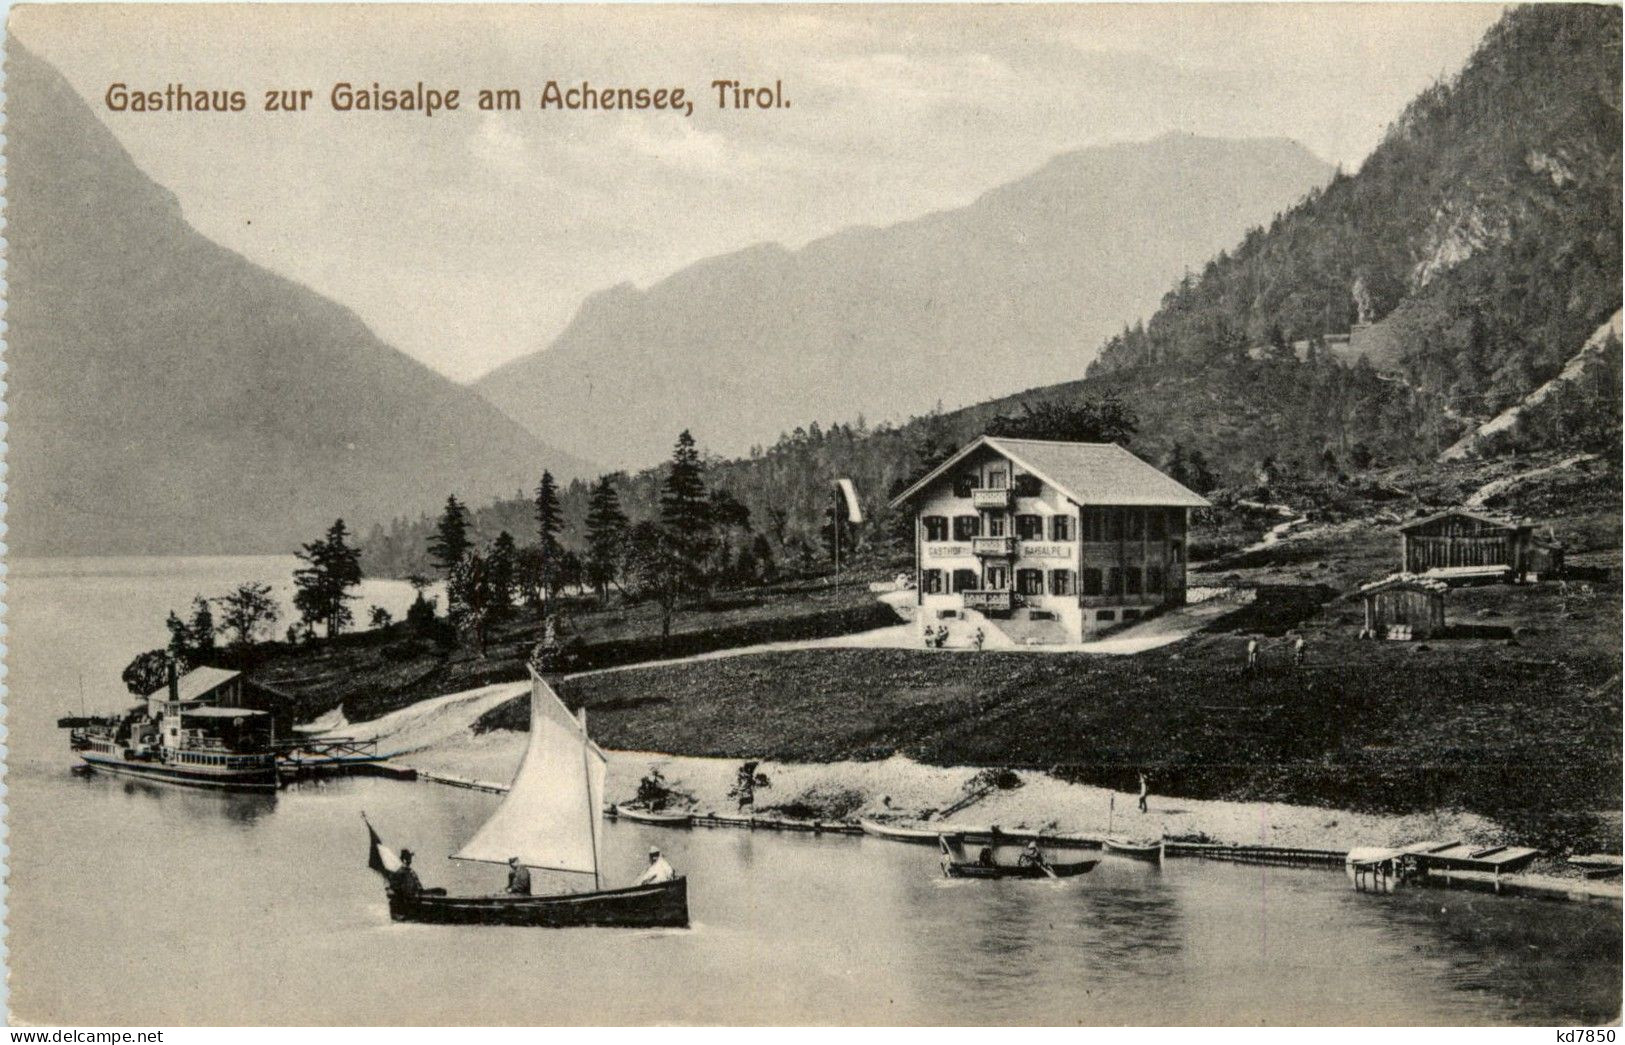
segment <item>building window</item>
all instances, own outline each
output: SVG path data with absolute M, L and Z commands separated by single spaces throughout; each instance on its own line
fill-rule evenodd
M 1141 540 L 1144 535 L 1144 520 L 1145 514 L 1144 510 L 1136 508 L 1124 510 L 1125 520 L 1125 539 L 1132 540 Z
M 996 537 L 1005 536 L 1005 516 L 1001 513 L 987 513 L 984 517 L 983 533 L 987 536 Z
M 1097 615 L 1097 621 L 1101 623 L 1110 623 L 1115 621 L 1116 617 L 1115 611 L 1109 610 L 1101 610 Z
M 1162 567 L 1153 565 L 1145 568 L 1145 588 L 1148 593 L 1162 593 L 1164 585 Z
M 1044 578 L 1043 571 L 1039 569 L 1021 569 L 1016 572 L 1019 594 L 1031 596 L 1042 595 L 1044 591 Z
M 1160 541 L 1165 539 L 1167 535 L 1167 513 L 1161 509 L 1149 509 L 1147 523 L 1148 539 Z
M 1082 570 L 1082 577 L 1083 595 L 1088 596 L 1098 596 L 1102 594 L 1102 571 L 1098 568 L 1089 567 Z
M 1015 517 L 1016 525 L 1016 536 L 1023 540 L 1041 540 L 1043 536 L 1043 520 L 1042 516 L 1030 514 L 1022 514 Z
M 969 498 L 976 482 L 976 477 L 972 475 L 961 475 L 955 477 L 953 483 L 954 496 L 960 498 Z
M 953 531 L 954 539 L 960 541 L 970 540 L 980 535 L 980 517 L 976 515 L 961 515 L 953 517 Z
M 1069 542 L 1073 540 L 1073 517 L 1069 515 L 1056 515 L 1051 518 L 1052 540 L 1059 542 Z
M 1142 589 L 1142 570 L 1137 567 L 1130 567 L 1125 570 L 1126 590 L 1128 594 L 1135 595 L 1140 594 Z
M 1060 569 L 1051 571 L 1051 593 L 1058 596 L 1065 596 L 1074 594 L 1074 584 L 1073 573 L 1069 570 Z
M 1118 541 L 1123 539 L 1124 529 L 1124 513 L 1121 508 L 1107 509 L 1107 516 L 1106 539 L 1110 541 Z
M 953 588 L 955 592 L 960 592 L 977 590 L 979 581 L 976 571 L 969 569 L 958 569 L 953 572 Z
M 1106 523 L 1104 510 L 1097 508 L 1085 508 L 1082 513 L 1083 537 L 1084 541 L 1099 542 L 1106 540 Z
M 1123 612 L 1123 620 L 1126 622 L 1140 619 L 1141 615 L 1141 611 L 1137 609 L 1125 609 Z
M 990 489 L 1001 490 L 1007 488 L 1008 484 L 1008 473 L 1001 469 L 988 472 L 987 480 L 988 478 L 987 487 Z
M 1020 497 L 1037 497 L 1042 495 L 1042 482 L 1035 476 L 1028 474 L 1022 474 L 1015 477 L 1015 494 Z
M 924 516 L 923 523 L 926 541 L 936 542 L 947 541 L 949 534 L 948 518 L 941 516 Z
M 940 594 L 943 589 L 943 576 L 942 571 L 935 569 L 929 569 L 922 572 L 922 591 L 927 594 Z
M 1121 567 L 1108 567 L 1106 578 L 1107 583 L 1106 590 L 1107 595 L 1115 596 L 1123 594 L 1123 579 Z
M 1007 567 L 999 566 L 989 566 L 986 572 L 986 588 L 992 590 L 1003 590 L 1008 588 L 1008 572 Z

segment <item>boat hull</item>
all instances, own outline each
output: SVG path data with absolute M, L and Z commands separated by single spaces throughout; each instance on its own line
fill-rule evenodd
M 616 812 L 617 818 L 648 825 L 684 828 L 692 826 L 693 815 L 684 813 L 665 813 L 626 809 L 617 807 Z
M 137 761 L 83 751 L 80 756 L 84 764 L 96 770 L 157 782 L 196 788 L 232 791 L 275 791 L 280 785 L 278 772 L 274 764 L 262 768 L 234 770 L 149 761 Z
M 1075 877 L 1088 873 L 1101 861 L 1097 859 L 1065 863 L 1048 863 L 1048 872 L 1042 867 L 1032 865 L 1010 866 L 961 863 L 945 859 L 941 862 L 945 876 L 951 878 L 986 879 L 1038 879 Z
M 1161 863 L 1163 859 L 1163 847 L 1161 843 L 1150 845 L 1137 844 L 1121 841 L 1105 839 L 1102 846 L 1106 852 L 1129 859 L 1153 863 Z
M 686 928 L 689 924 L 686 877 L 668 882 L 586 893 L 549 896 L 484 896 L 462 897 L 427 895 L 411 898 L 389 896 L 390 916 L 395 921 L 460 925 L 499 925 L 553 928 L 593 927 L 650 928 Z
M 881 823 L 865 818 L 861 818 L 859 824 L 864 833 L 872 837 L 911 844 L 936 845 L 940 835 L 939 831 L 927 829 L 901 827 Z

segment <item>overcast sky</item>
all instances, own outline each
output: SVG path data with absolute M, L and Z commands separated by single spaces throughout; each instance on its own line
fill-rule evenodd
M 625 281 L 646 284 L 692 261 L 768 239 L 797 245 L 850 224 L 884 224 L 964 203 L 1067 149 L 1170 132 L 1295 138 L 1323 158 L 1354 170 L 1412 95 L 1459 68 L 1502 7 L 1474 5 L 1131 5 L 1084 7 L 448 7 L 34 8 L 13 14 L 16 37 L 62 71 L 148 174 L 176 193 L 190 222 L 207 236 L 352 307 L 387 341 L 460 381 L 550 343 L 588 292 Z M 686 87 L 697 103 L 692 117 L 659 113 L 543 113 L 535 106 L 549 78 L 568 85 Z M 461 88 L 466 111 L 440 116 L 330 112 L 328 92 L 339 81 Z M 183 116 L 108 112 L 102 96 L 112 81 L 161 91 L 166 84 L 247 90 L 250 112 Z M 717 111 L 709 85 L 716 78 L 782 85 L 791 108 L 767 112 Z M 298 117 L 257 112 L 264 89 L 311 88 L 312 111 Z M 481 115 L 469 96 L 482 86 L 522 89 L 525 112 Z

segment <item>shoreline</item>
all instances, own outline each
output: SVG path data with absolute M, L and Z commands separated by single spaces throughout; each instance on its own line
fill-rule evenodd
M 1161 836 L 1230 845 L 1348 850 L 1355 847 L 1401 845 L 1422 838 L 1448 838 L 1483 845 L 1502 841 L 1503 829 L 1490 819 L 1459 811 L 1394 815 L 1280 803 L 1187 799 L 1157 794 L 1153 786 L 1146 814 L 1138 813 L 1136 794 L 1062 781 L 1042 771 L 1018 770 L 1019 787 L 994 791 L 933 823 L 969 830 L 995 824 L 1008 830 L 1155 839 Z M 792 820 L 854 821 L 859 817 L 898 822 L 920 821 L 967 799 L 966 786 L 983 767 L 924 765 L 901 755 L 882 760 L 815 763 L 762 761 L 757 768 L 771 783 L 757 791 L 755 811 Z M 643 778 L 658 770 L 672 796 L 670 809 L 701 814 L 736 815 L 737 803 L 729 797 L 741 760 L 631 751 L 607 751 L 606 803 L 631 803 Z M 479 785 L 482 790 L 505 791 L 525 749 L 526 734 L 501 731 L 475 735 L 465 729 L 424 747 L 392 756 L 393 763 Z

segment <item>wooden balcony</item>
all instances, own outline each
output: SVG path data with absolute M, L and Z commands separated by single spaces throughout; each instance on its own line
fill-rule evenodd
M 972 504 L 976 509 L 1008 510 L 1011 505 L 1013 497 L 1013 491 L 1009 488 L 987 488 L 983 489 L 972 489 L 971 494 Z
M 1015 555 L 1016 547 L 1016 538 L 1007 536 L 999 537 L 977 537 L 972 540 L 972 549 L 974 555 L 982 557 L 991 557 L 1010 558 Z
M 986 613 L 1010 613 L 1014 605 L 1013 592 L 1009 589 L 994 589 L 992 590 L 968 590 L 961 592 L 966 610 L 974 610 Z

